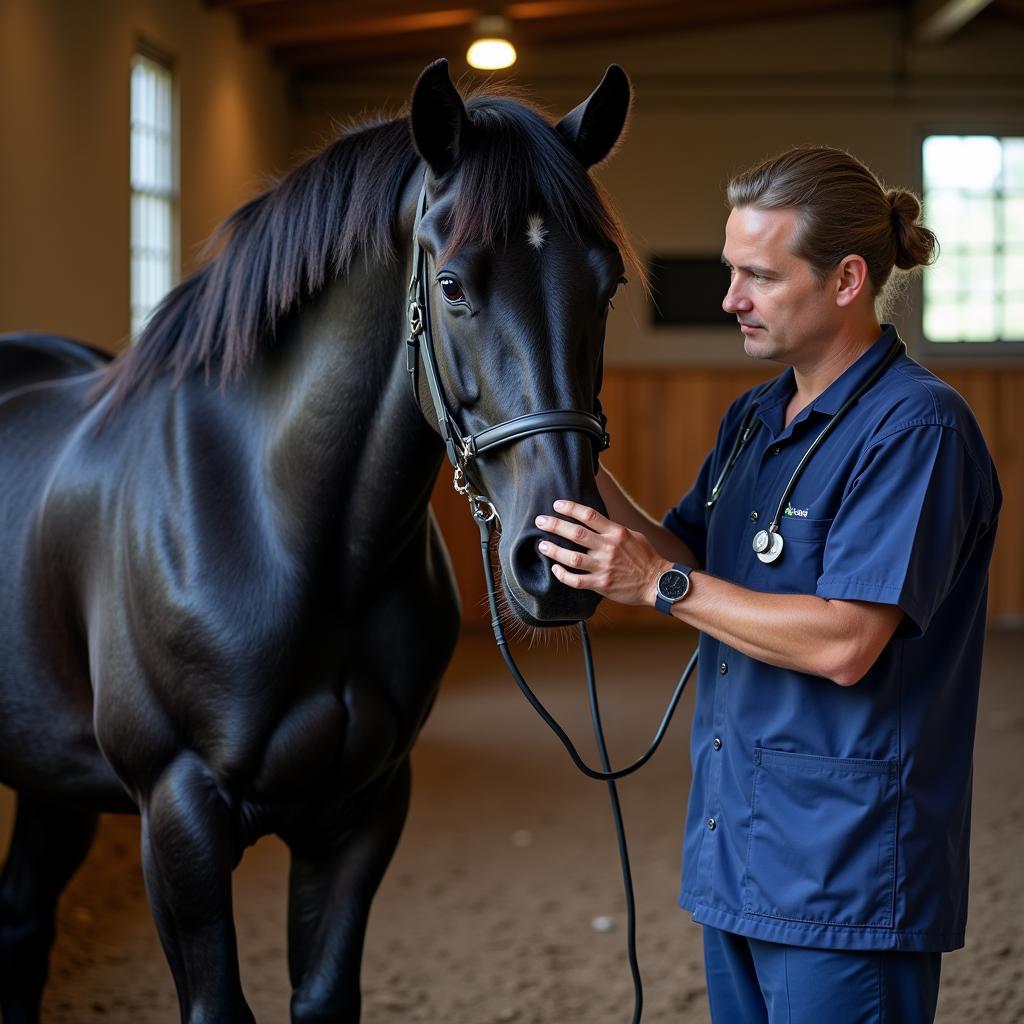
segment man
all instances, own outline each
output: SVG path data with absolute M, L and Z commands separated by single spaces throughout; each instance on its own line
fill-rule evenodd
M 604 469 L 598 479 L 609 516 L 566 500 L 537 523 L 553 537 L 540 545 L 558 579 L 623 603 L 653 605 L 701 631 L 700 667 L 692 739 L 693 779 L 685 833 L 681 903 L 703 927 L 709 1001 L 715 1022 L 793 1024 L 932 1021 L 942 952 L 962 946 L 965 928 L 972 752 L 984 627 L 987 574 L 1001 498 L 995 472 L 974 418 L 960 396 L 908 357 L 893 327 L 880 324 L 875 307 L 894 268 L 911 269 L 933 259 L 935 237 L 919 223 L 920 203 L 908 191 L 884 190 L 868 169 L 843 151 L 803 146 L 759 165 L 731 182 L 723 258 L 732 276 L 723 307 L 737 318 L 748 355 L 789 366 L 774 382 L 743 395 L 730 408 L 694 486 L 660 524 L 638 509 Z

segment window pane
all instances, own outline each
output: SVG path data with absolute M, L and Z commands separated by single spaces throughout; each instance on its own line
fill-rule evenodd
M 1024 341 L 1024 296 L 1006 301 L 1003 317 L 1002 336 L 1005 340 Z
M 153 308 L 173 285 L 175 273 L 174 254 L 176 199 L 174 192 L 173 83 L 169 70 L 148 57 L 137 54 L 133 60 L 131 79 L 131 181 L 133 190 L 131 205 L 132 287 L 132 312 L 133 330 L 137 331 Z
M 924 285 L 926 298 L 930 302 L 948 301 L 962 290 L 964 270 L 961 256 L 943 249 L 938 261 L 924 270 Z
M 1000 177 L 1002 158 L 1000 141 L 992 136 L 930 136 L 924 143 L 925 190 L 944 187 L 983 191 L 994 188 Z
M 1018 292 L 1024 293 L 1024 250 L 1013 250 L 1006 254 L 1003 261 L 1003 277 L 1002 286 L 1007 293 Z
M 960 228 L 964 215 L 964 201 L 959 192 L 947 189 L 926 193 L 924 208 L 927 226 L 937 235 L 941 246 L 949 248 L 956 245 L 960 237 Z
M 984 197 L 970 197 L 965 199 L 963 209 L 964 220 L 961 225 L 961 238 L 968 246 L 989 248 L 995 243 L 996 203 L 992 195 Z
M 924 316 L 924 334 L 928 340 L 940 342 L 961 340 L 959 326 L 960 307 L 954 303 L 927 302 L 925 307 Z
M 964 263 L 964 277 L 961 285 L 974 296 L 981 296 L 992 297 L 997 291 L 996 270 L 996 262 L 994 253 L 990 251 L 986 253 L 973 253 L 966 257 Z
M 938 235 L 942 255 L 935 266 L 924 271 L 923 333 L 931 340 L 988 342 L 1019 337 L 1018 313 L 1024 294 L 1024 138 L 1004 138 L 992 136 L 931 136 L 923 143 L 926 224 Z
M 1004 139 L 1004 184 L 1007 190 L 1015 190 L 1024 191 L 1024 139 L 1020 138 Z
M 1004 205 L 1004 218 L 1003 233 L 1007 244 L 1024 244 L 1024 197 L 1021 198 L 1007 198 Z
M 961 341 L 992 341 L 998 334 L 996 327 L 996 302 L 991 294 L 985 295 L 971 294 L 960 312 L 960 325 Z

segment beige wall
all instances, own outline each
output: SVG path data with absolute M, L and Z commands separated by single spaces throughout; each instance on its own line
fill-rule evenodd
M 721 198 L 726 177 L 764 156 L 796 143 L 819 142 L 851 149 L 891 183 L 920 188 L 920 139 L 933 128 L 1024 133 L 1024 27 L 984 15 L 945 45 L 915 48 L 903 45 L 903 21 L 899 12 L 873 11 L 716 28 L 643 40 L 625 40 L 524 54 L 516 76 L 547 109 L 561 114 L 592 90 L 608 62 L 619 62 L 633 78 L 636 96 L 630 132 L 620 150 L 599 172 L 625 219 L 641 255 L 653 252 L 710 255 L 720 252 L 725 214 Z M 607 356 L 610 365 L 742 362 L 741 339 L 733 329 L 653 329 L 638 289 L 627 289 L 610 320 Z M 350 82 L 302 90 L 293 123 L 295 146 L 311 146 L 327 131 L 329 115 L 342 119 L 382 104 L 393 108 L 404 100 L 420 66 L 413 64 L 360 72 Z M 913 311 L 904 307 L 902 324 L 910 342 L 915 340 Z M 460 54 L 448 54 L 455 76 L 467 73 Z
M 0 10 L 0 331 L 41 330 L 70 334 L 109 349 L 122 348 L 129 330 L 129 62 L 139 37 L 175 59 L 180 118 L 181 255 L 183 272 L 190 269 L 197 246 L 223 217 L 253 193 L 266 173 L 285 169 L 288 157 L 287 80 L 262 51 L 243 43 L 233 17 L 194 0 L 2 0 Z

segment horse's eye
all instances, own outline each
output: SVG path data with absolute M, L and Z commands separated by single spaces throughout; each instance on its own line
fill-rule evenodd
M 446 301 L 450 303 L 457 304 L 463 301 L 465 297 L 463 289 L 461 285 L 455 278 L 446 275 L 439 278 L 439 284 L 443 295 Z
M 614 306 L 611 296 L 614 296 L 620 285 L 628 285 L 628 279 L 624 276 L 620 276 L 616 281 L 608 300 L 608 307 L 614 310 Z

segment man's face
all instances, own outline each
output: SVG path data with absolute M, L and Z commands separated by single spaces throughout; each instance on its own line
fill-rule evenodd
M 797 366 L 811 362 L 821 355 L 830 337 L 834 337 L 838 314 L 830 281 L 818 282 L 808 262 L 794 254 L 792 243 L 797 229 L 798 213 L 792 209 L 763 210 L 753 207 L 733 208 L 727 222 L 723 259 L 731 271 L 731 283 L 723 304 L 724 310 L 736 316 L 745 339 L 745 352 L 754 358 L 769 359 Z

